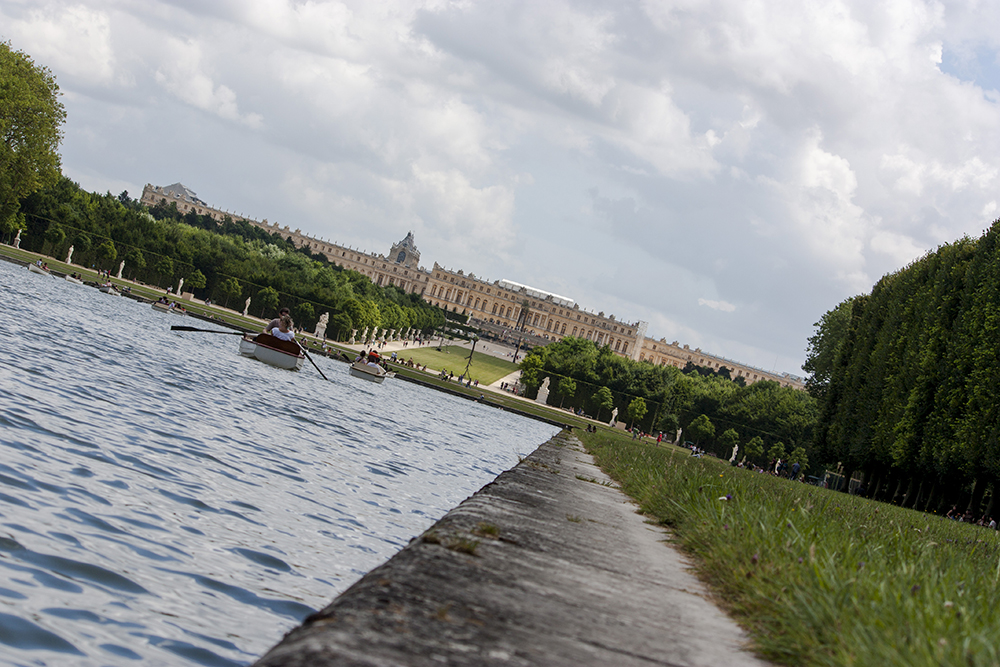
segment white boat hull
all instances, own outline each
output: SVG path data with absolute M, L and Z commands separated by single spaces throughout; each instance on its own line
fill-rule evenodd
M 27 267 L 29 271 L 37 274 L 44 275 L 53 276 L 49 271 L 47 271 L 35 264 L 28 264 Z
M 103 285 L 99 287 L 100 291 L 104 293 L 116 295 L 120 295 L 119 291 L 114 288 L 113 286 L 109 285 Z
M 63 277 L 66 281 L 75 284 L 82 285 L 83 281 L 80 280 L 69 275 L 67 275 Z
M 257 359 L 263 362 L 276 367 L 291 370 L 300 370 L 306 358 L 300 352 L 298 355 L 261 343 L 249 338 L 242 338 L 240 342 L 239 353 L 243 356 Z M 273 337 L 261 334 L 258 339 L 264 336 L 273 341 Z
M 382 383 L 387 375 L 386 371 L 380 367 L 373 367 L 364 362 L 358 362 L 351 365 L 350 370 L 350 374 L 355 377 L 378 383 Z

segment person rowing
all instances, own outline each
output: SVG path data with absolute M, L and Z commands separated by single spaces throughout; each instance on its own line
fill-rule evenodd
M 291 318 L 287 313 L 278 318 L 278 324 L 276 328 L 273 328 L 266 332 L 275 337 L 287 341 L 293 341 L 295 336 L 292 330 L 293 324 Z
M 277 317 L 271 320 L 263 330 L 264 333 L 272 334 L 272 330 L 278 329 L 282 317 L 290 317 L 290 310 L 286 307 L 280 309 Z

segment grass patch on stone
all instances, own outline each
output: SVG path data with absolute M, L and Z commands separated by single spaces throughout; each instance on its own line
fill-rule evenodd
M 730 612 L 752 635 L 760 652 L 773 661 L 797 665 L 1000 665 L 1000 644 L 995 640 L 1000 621 L 1000 535 L 994 531 L 832 491 L 733 468 L 718 460 L 694 458 L 676 450 L 640 444 L 616 433 L 578 434 L 598 463 L 647 514 L 672 527 L 679 545 L 695 558 L 697 570 Z
M 477 527 L 473 532 L 477 535 L 494 539 L 499 538 L 499 529 L 496 525 L 485 522 L 480 522 Z
M 398 359 L 404 362 L 412 358 L 415 363 L 439 371 L 443 370 L 452 372 L 456 377 L 464 373 L 468 360 L 469 350 L 458 346 L 444 346 L 440 352 L 434 345 L 419 347 L 408 347 L 397 351 Z M 470 370 L 471 379 L 487 385 L 492 383 L 517 370 L 518 366 L 510 361 L 475 351 Z

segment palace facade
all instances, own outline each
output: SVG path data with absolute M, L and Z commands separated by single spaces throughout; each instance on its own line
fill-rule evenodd
M 804 389 L 804 379 L 787 373 L 774 373 L 710 354 L 676 342 L 669 343 L 646 336 L 647 322 L 618 320 L 615 316 L 585 309 L 572 299 L 507 280 L 490 281 L 458 269 L 448 269 L 434 262 L 432 270 L 420 266 L 420 253 L 415 244 L 412 232 L 391 247 L 388 255 L 366 252 L 304 235 L 300 231 L 210 207 L 185 186 L 177 184 L 161 187 L 146 184 L 140 202 L 151 207 L 163 202 L 175 204 L 181 213 L 195 212 L 222 222 L 227 216 L 288 237 L 294 245 L 324 255 L 332 263 L 363 274 L 379 286 L 393 285 L 404 291 L 417 294 L 433 305 L 469 316 L 472 324 L 499 333 L 510 333 L 533 344 L 544 344 L 570 336 L 584 338 L 602 346 L 606 345 L 617 355 L 639 361 L 682 368 L 691 363 L 716 370 L 728 368 L 733 379 L 741 376 L 748 385 L 761 380 L 773 380 L 784 386 Z

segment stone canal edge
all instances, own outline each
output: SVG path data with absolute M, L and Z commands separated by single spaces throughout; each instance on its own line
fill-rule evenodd
M 664 541 L 669 537 L 662 528 L 646 523 L 633 504 L 594 463 L 571 432 L 563 431 L 454 509 L 388 561 L 367 574 L 324 609 L 308 618 L 256 663 L 257 667 L 334 666 L 482 666 L 629 666 L 633 665 L 706 666 L 767 665 L 746 649 L 749 640 L 742 630 L 717 608 L 680 553 Z

